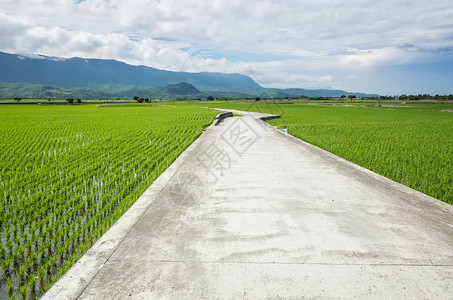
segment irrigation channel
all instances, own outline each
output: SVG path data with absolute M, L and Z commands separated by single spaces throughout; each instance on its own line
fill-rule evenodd
M 453 292 L 453 207 L 447 204 L 385 178 L 286 134 L 258 119 L 261 115 L 237 111 L 243 116 L 226 119 L 216 126 L 212 126 L 167 169 L 114 226 L 44 295 L 43 299 L 175 299 L 181 298 L 202 299 L 327 298 L 452 299 Z

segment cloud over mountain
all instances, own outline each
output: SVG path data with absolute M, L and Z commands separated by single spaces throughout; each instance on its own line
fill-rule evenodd
M 69 1 L 47 0 L 3 0 L 0 16 L 0 51 L 16 53 L 36 53 L 66 57 L 74 56 L 116 59 L 133 64 L 139 64 L 176 71 L 209 71 L 247 74 L 263 85 L 281 87 L 299 86 L 310 87 L 331 87 L 357 89 L 364 84 L 358 80 L 386 67 L 407 66 L 409 70 L 415 64 L 453 64 L 453 8 L 449 0 L 414 1 L 400 0 L 370 1 L 366 0 L 326 1 L 216 0 L 212 1 L 152 0 L 111 1 L 103 0 Z M 374 89 L 379 92 L 385 88 L 385 77 L 378 77 Z M 410 72 L 402 72 L 400 76 L 411 76 Z M 356 79 L 347 77 L 352 73 L 357 74 Z M 444 76 L 453 76 L 447 72 Z

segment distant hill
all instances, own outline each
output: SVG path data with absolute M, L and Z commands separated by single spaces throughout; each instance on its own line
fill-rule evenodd
M 247 76 L 236 74 L 212 73 L 205 72 L 197 73 L 176 72 L 161 70 L 144 66 L 135 66 L 114 60 L 74 58 L 66 59 L 38 55 L 30 56 L 24 56 L 0 52 L 0 82 L 11 83 L 22 83 L 39 84 L 63 87 L 82 87 L 95 89 L 103 85 L 128 85 L 150 87 L 159 87 L 184 82 L 206 89 L 214 88 L 235 88 L 259 90 L 263 88 Z
M 211 95 L 215 97 L 251 97 L 272 98 L 277 97 L 281 98 L 302 97 L 300 96 L 313 98 L 322 97 L 339 97 L 343 95 L 354 95 L 358 97 L 378 97 L 378 94 L 369 94 L 357 92 L 348 92 L 343 90 L 317 89 L 305 89 L 297 88 L 285 89 L 265 88 L 261 90 L 234 89 L 228 90 L 229 89 L 201 90 L 205 93 Z
M 67 88 L 45 85 L 21 83 L 0 83 L 0 98 L 14 98 L 16 97 L 34 99 L 54 98 L 61 99 L 71 98 L 90 99 L 107 99 L 111 97 L 111 94 L 101 91 L 84 88 Z
M 135 66 L 114 60 L 71 58 L 67 59 L 37 55 L 25 56 L 0 52 L 0 97 L 49 98 L 61 98 L 68 97 L 89 99 L 110 98 L 123 98 L 132 97 L 136 95 L 141 97 L 167 99 L 185 98 L 228 97 L 279 97 L 283 98 L 303 96 L 310 97 L 334 97 L 353 94 L 359 97 L 379 96 L 375 94 L 352 93 L 340 90 L 316 89 L 312 90 L 295 88 L 285 89 L 263 88 L 249 77 L 238 74 L 210 73 L 206 72 L 198 73 L 175 72 L 162 70 L 144 66 Z
M 179 95 L 195 94 L 199 94 L 200 92 L 199 90 L 192 85 L 184 82 L 180 82 L 182 83 L 174 84 L 170 84 L 165 87 L 161 89 L 163 93 L 164 92 L 168 94 Z
M 153 99 L 172 99 L 185 98 L 190 99 L 203 98 L 205 99 L 208 95 L 200 91 L 192 85 L 184 82 L 174 84 L 170 84 L 164 87 L 157 88 L 137 87 L 132 87 L 113 93 L 122 98 L 131 98 L 134 96 L 138 96 Z
M 296 96 L 317 97 L 339 97 L 343 95 L 355 95 L 358 97 L 376 97 L 380 95 L 376 94 L 369 94 L 353 92 L 348 92 L 343 90 L 319 89 L 310 90 L 310 89 L 291 88 L 289 89 L 265 89 L 260 96 L 263 97 L 292 97 Z
M 110 92 L 103 91 L 85 88 L 72 88 L 56 87 L 45 85 L 17 83 L 0 83 L 0 97 L 7 98 L 16 98 L 14 97 L 45 99 L 43 98 L 62 99 L 70 98 L 93 99 L 107 99 L 119 97 L 123 99 L 130 99 L 135 96 L 153 99 L 172 99 L 185 98 L 189 99 L 206 98 L 208 95 L 200 91 L 190 84 L 186 83 L 171 84 L 164 87 L 153 88 L 151 87 L 125 87 L 121 90 Z
M 180 98 L 195 99 L 200 98 L 205 100 L 208 96 L 221 97 L 256 97 L 267 98 L 276 97 L 287 98 L 304 96 L 307 97 L 336 97 L 353 94 L 359 97 L 379 96 L 374 94 L 352 93 L 340 90 L 319 90 L 289 89 L 292 91 L 273 89 L 264 89 L 259 91 L 253 90 L 249 90 L 225 89 L 221 91 L 217 90 L 211 91 L 201 91 L 192 85 L 187 83 L 170 84 L 164 87 L 123 86 L 122 85 L 108 86 L 104 86 L 97 89 L 83 88 L 70 88 L 36 84 L 16 83 L 0 83 L 0 98 L 12 98 L 16 97 L 41 99 L 44 98 L 54 98 L 61 99 L 70 98 L 93 99 L 104 99 L 115 98 L 130 99 L 134 96 L 138 96 L 153 99 L 176 99 Z

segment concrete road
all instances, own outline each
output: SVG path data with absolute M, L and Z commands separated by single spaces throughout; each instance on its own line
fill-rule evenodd
M 227 119 L 219 125 L 208 129 L 150 188 L 137 202 L 43 298 L 52 299 L 264 299 L 335 298 L 453 299 L 453 211 L 452 206 L 391 181 L 277 130 L 246 112 L 243 117 Z

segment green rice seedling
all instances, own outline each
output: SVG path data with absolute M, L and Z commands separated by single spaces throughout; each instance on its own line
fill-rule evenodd
M 30 292 L 30 299 L 35 299 L 36 297 L 36 281 L 37 277 L 33 274 L 31 274 L 30 276 L 29 274 L 28 285 Z
M 25 272 L 26 270 L 24 266 L 20 266 L 22 267 L 19 267 L 17 274 L 21 284 L 23 284 L 24 283 L 26 278 L 24 277 L 26 276 Z
M 6 258 L 2 259 L 1 263 L 3 271 L 6 277 L 10 276 L 10 261 L 9 257 L 4 257 Z
M 28 292 L 27 287 L 26 285 L 21 285 L 19 288 L 19 295 L 20 299 L 21 299 L 25 300 L 27 297 Z
M 13 293 L 13 282 L 11 276 L 7 276 L 6 278 L 7 284 L 8 295 L 11 296 Z
M 11 233 L 9 229 L 7 229 L 4 231 L 5 241 L 8 242 L 9 242 L 11 238 Z
M 5 250 L 3 245 L 0 241 L 0 260 L 3 260 L 5 257 Z
M 11 261 L 13 269 L 17 269 L 18 267 L 18 257 L 17 252 L 14 252 L 14 250 L 11 254 Z

